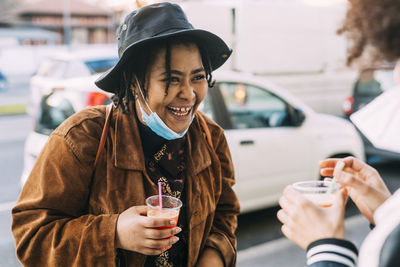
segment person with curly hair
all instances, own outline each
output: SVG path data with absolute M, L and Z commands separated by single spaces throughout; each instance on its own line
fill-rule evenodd
M 299 246 L 307 250 L 307 266 L 314 267 L 341 267 L 345 266 L 374 267 L 391 267 L 400 266 L 400 188 L 392 195 L 376 170 L 362 161 L 352 157 L 342 159 L 327 159 L 319 162 L 321 176 L 334 176 L 342 186 L 339 194 L 335 194 L 335 201 L 333 206 L 329 208 L 321 208 L 305 198 L 291 186 L 286 187 L 279 201 L 281 207 L 276 216 L 283 224 L 281 229 L 284 235 Z M 347 64 L 350 65 L 356 61 L 368 59 L 369 63 L 378 62 L 397 62 L 394 72 L 396 82 L 400 85 L 400 0 L 349 0 L 349 7 L 342 27 L 338 32 L 345 35 L 350 41 Z M 361 212 L 368 220 L 373 229 L 368 235 L 361 246 L 359 256 L 356 246 L 345 238 L 344 214 L 347 195 L 351 198 Z M 334 168 L 340 160 L 345 165 L 342 170 Z
M 382 1 L 368 0 L 349 0 L 349 7 L 342 26 L 338 31 L 339 34 L 344 34 L 350 42 L 347 60 L 348 66 L 366 53 L 369 53 L 370 63 L 382 61 L 394 62 L 400 58 L 400 19 L 399 15 L 400 9 L 400 2 L 397 0 L 386 0 Z

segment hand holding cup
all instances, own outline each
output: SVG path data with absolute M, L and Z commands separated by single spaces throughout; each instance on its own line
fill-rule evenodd
M 170 218 L 148 217 L 148 206 L 133 206 L 120 214 L 117 221 L 115 243 L 116 248 L 121 248 L 127 250 L 138 252 L 145 255 L 156 255 L 160 254 L 170 247 L 179 240 L 175 235 L 182 231 L 180 228 L 176 226 L 177 221 Z
M 292 241 L 305 250 L 309 244 L 314 241 L 323 238 L 344 238 L 345 234 L 344 221 L 345 201 L 348 193 L 344 190 L 340 190 L 336 193 L 330 194 L 322 193 L 320 197 L 316 198 L 309 198 L 304 194 L 295 189 L 294 185 L 288 185 L 285 189 L 283 194 L 279 201 L 279 203 L 282 209 L 278 211 L 277 216 L 282 223 L 281 229 L 283 234 Z
M 375 169 L 363 162 L 353 157 L 347 157 L 343 159 L 334 159 L 334 158 L 323 160 L 319 163 L 321 169 L 319 173 L 323 176 L 335 176 L 338 182 L 347 189 L 349 196 L 356 205 L 362 214 L 373 224 L 374 222 L 373 216 L 376 209 L 391 196 L 391 194 L 379 174 Z M 334 168 L 339 160 L 345 163 L 343 170 L 335 170 Z

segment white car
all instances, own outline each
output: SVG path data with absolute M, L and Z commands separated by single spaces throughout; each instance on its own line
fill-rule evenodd
M 69 52 L 64 52 L 55 54 L 49 57 L 41 63 L 36 74 L 30 79 L 30 104 L 28 108 L 28 113 L 33 117 L 33 131 L 30 132 L 25 143 L 24 162 L 24 166 L 21 178 L 21 184 L 24 184 L 38 155 L 51 132 L 63 121 L 72 114 L 88 106 L 107 104 L 111 102 L 110 99 L 111 94 L 100 89 L 93 83 L 103 72 L 117 63 L 118 57 L 115 47 L 111 46 L 101 46 L 99 47 L 86 47 Z
M 263 79 L 251 75 L 234 72 L 219 71 L 213 74 L 217 82 L 214 87 L 209 89 L 209 93 L 200 108 L 224 128 L 227 140 L 229 144 L 235 169 L 236 184 L 234 188 L 239 198 L 242 212 L 247 212 L 276 205 L 284 187 L 296 181 L 320 179 L 318 161 L 330 157 L 342 157 L 351 155 L 364 160 L 364 151 L 362 141 L 353 125 L 347 121 L 338 117 L 316 113 L 298 99 L 290 94 L 285 90 Z M 25 158 L 25 170 L 22 179 L 22 184 L 30 171 L 36 157 L 47 139 L 47 135 L 37 131 L 31 133 L 26 143 Z
M 44 95 L 48 95 L 56 91 L 68 91 L 81 92 L 81 97 L 86 98 L 87 92 L 92 91 L 90 92 L 105 93 L 92 83 L 101 73 L 115 65 L 118 60 L 118 56 L 115 47 L 107 45 L 108 46 L 98 46 L 77 48 L 73 51 L 56 53 L 48 57 L 42 61 L 35 75 L 30 80 L 30 104 L 28 108 L 28 113 L 32 115 L 38 111 L 40 103 Z M 74 110 L 79 110 L 84 107 L 79 106 Z M 80 104 L 81 100 L 76 102 Z
M 284 89 L 264 79 L 259 78 L 252 75 L 233 72 L 215 72 L 217 83 L 209 92 L 207 100 L 204 104 L 205 112 L 223 127 L 231 152 L 235 169 L 236 184 L 234 188 L 239 198 L 242 212 L 246 212 L 276 205 L 279 198 L 285 186 L 297 181 L 306 180 L 320 179 L 318 161 L 330 157 L 342 157 L 351 155 L 364 160 L 364 150 L 362 140 L 352 124 L 346 120 L 335 116 L 317 113 Z

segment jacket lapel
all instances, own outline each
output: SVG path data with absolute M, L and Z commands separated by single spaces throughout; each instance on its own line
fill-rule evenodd
M 206 141 L 201 133 L 201 132 L 197 117 L 193 122 L 188 132 L 187 137 L 187 174 L 186 178 L 187 188 L 187 199 L 188 203 L 187 208 L 188 222 L 190 222 L 190 218 L 199 211 L 196 208 L 199 206 L 195 203 L 198 203 L 201 192 L 200 183 L 199 179 L 203 176 L 199 176 L 199 173 L 204 170 L 211 166 L 211 158 Z
M 190 163 L 193 167 L 193 174 L 196 175 L 200 173 L 203 170 L 207 168 L 211 165 L 211 158 L 208 144 L 204 136 L 203 136 L 201 127 L 197 117 L 197 115 L 190 128 L 188 132 L 188 155 L 191 155 L 190 159 Z
M 193 260 L 192 262 L 188 262 L 188 266 L 194 265 L 197 260 L 199 251 L 197 251 L 198 247 L 194 244 L 198 242 L 199 234 L 196 230 L 192 228 L 199 219 L 202 213 L 207 212 L 201 210 L 201 205 L 199 205 L 201 198 L 201 186 L 200 179 L 205 179 L 209 175 L 200 175 L 202 171 L 211 166 L 211 158 L 208 144 L 202 134 L 197 116 L 187 134 L 187 156 L 188 154 L 187 162 L 186 191 L 187 195 L 186 198 L 187 204 L 186 213 L 189 231 L 188 242 L 188 258 Z

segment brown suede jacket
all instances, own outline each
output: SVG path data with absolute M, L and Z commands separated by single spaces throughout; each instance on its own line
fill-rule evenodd
M 114 266 L 120 262 L 126 262 L 128 266 L 143 266 L 147 256 L 135 252 L 123 251 L 121 255 L 122 261 L 117 260 L 117 252 L 115 248 L 115 231 L 118 214 L 132 206 L 144 205 L 146 197 L 157 194 L 157 189 L 146 173 L 142 145 L 135 115 L 124 114 L 118 109 L 114 109 L 110 123 L 110 129 L 105 147 L 92 179 L 93 165 L 105 119 L 105 106 L 100 106 L 86 109 L 72 116 L 55 130 L 40 154 L 12 212 L 12 228 L 19 260 L 26 266 Z M 187 134 L 187 158 L 186 191 L 188 230 L 188 266 L 195 266 L 205 246 L 215 248 L 221 253 L 226 266 L 236 266 L 236 239 L 234 233 L 236 229 L 239 210 L 238 200 L 232 188 L 235 180 L 230 152 L 222 129 L 210 119 L 205 118 L 211 132 L 214 149 L 210 147 L 202 134 L 197 116 L 204 116 L 199 113 L 193 121 Z

